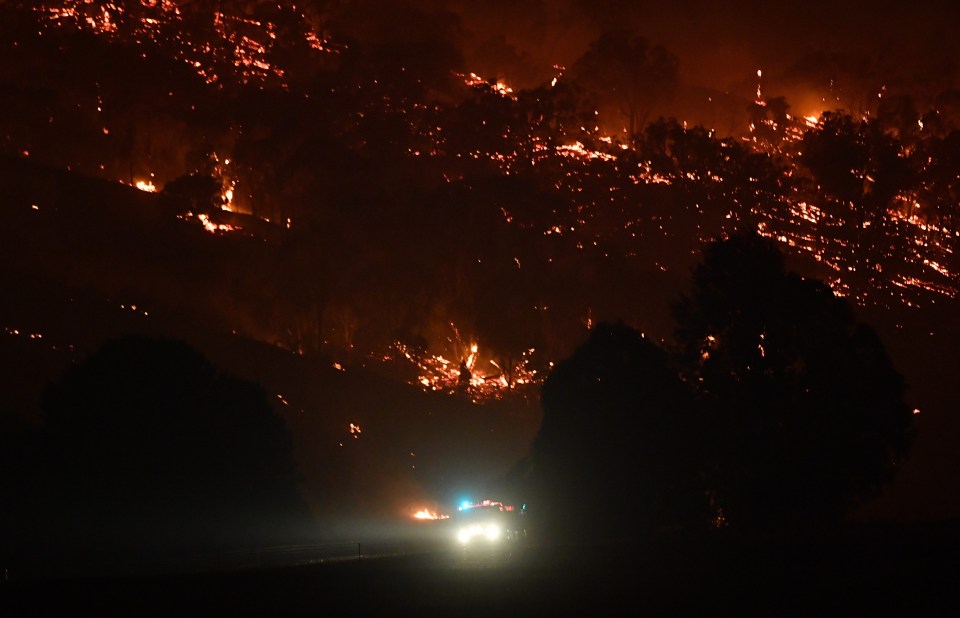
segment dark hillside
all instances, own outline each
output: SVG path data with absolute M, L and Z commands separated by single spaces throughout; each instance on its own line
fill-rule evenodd
M 301 356 L 250 335 L 264 335 L 270 328 L 257 322 L 256 300 L 265 290 L 244 285 L 245 273 L 254 261 L 279 261 L 283 241 L 252 236 L 215 236 L 165 210 L 156 196 L 123 186 L 40 167 L 21 160 L 3 159 L 0 171 L 1 208 L 8 238 L 0 250 L 0 271 L 9 291 L 0 301 L 0 351 L 4 358 L 5 425 L 40 424 L 39 400 L 43 387 L 58 376 L 66 366 L 86 357 L 107 339 L 133 334 L 182 339 L 197 347 L 219 367 L 262 384 L 291 429 L 306 499 L 326 523 L 362 511 L 366 516 L 405 519 L 417 511 L 494 479 L 523 455 L 540 419 L 534 401 L 515 400 L 478 405 L 464 399 L 423 392 L 390 375 L 381 359 L 363 358 L 339 371 L 327 355 Z

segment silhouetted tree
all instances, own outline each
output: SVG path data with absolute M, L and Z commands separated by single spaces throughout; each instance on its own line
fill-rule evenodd
M 755 136 L 773 145 L 779 144 L 784 138 L 790 119 L 788 112 L 790 106 L 784 96 L 778 96 L 759 102 L 755 101 L 750 103 L 747 110 L 751 125 L 751 130 Z
M 468 152 L 473 148 L 490 156 L 496 153 L 507 153 L 515 151 L 517 142 L 524 139 L 528 129 L 520 115 L 516 101 L 497 92 L 491 84 L 483 83 L 471 87 L 467 98 L 449 112 L 445 118 L 447 146 L 457 152 Z
M 161 200 L 169 207 L 179 212 L 191 211 L 195 214 L 208 213 L 219 208 L 223 203 L 221 183 L 211 176 L 202 174 L 190 174 L 175 179 L 166 184 L 160 194 Z
M 345 48 L 341 54 L 342 78 L 359 78 L 360 87 L 369 89 L 371 84 L 378 83 L 378 88 L 398 100 L 405 98 L 413 100 L 447 94 L 459 81 L 452 72 L 460 70 L 463 60 L 459 43 L 463 35 L 458 18 L 452 13 L 445 11 L 423 11 L 407 4 L 352 2 L 338 3 L 326 25 L 337 40 L 346 41 Z
M 740 235 L 712 243 L 705 249 L 703 263 L 694 270 L 692 292 L 676 305 L 677 337 L 688 383 L 698 385 L 704 428 L 710 437 L 705 453 L 710 462 L 708 480 L 714 499 L 732 526 L 759 527 L 823 522 L 838 519 L 850 506 L 875 495 L 901 465 L 909 442 L 912 413 L 904 402 L 904 384 L 873 330 L 856 320 L 849 306 L 824 284 L 786 272 L 783 257 L 772 242 L 754 235 Z
M 648 533 L 664 526 L 705 522 L 707 517 L 706 496 L 697 469 L 698 436 L 692 430 L 689 391 L 667 363 L 667 354 L 636 331 L 622 324 L 600 324 L 593 331 L 589 340 L 552 372 L 542 388 L 543 423 L 532 447 L 530 478 L 536 498 L 534 508 L 540 513 L 547 531 L 556 535 L 575 534 L 570 538 L 627 537 Z
M 677 57 L 660 45 L 653 45 L 644 37 L 635 35 L 627 30 L 617 29 L 604 32 L 574 64 L 571 68 L 570 74 L 573 79 L 595 95 L 603 102 L 614 105 L 627 120 L 627 130 L 630 135 L 643 128 L 651 108 L 655 102 L 669 96 L 676 85 L 679 62 Z
M 297 490 L 298 479 L 289 435 L 282 419 L 272 411 L 263 388 L 253 383 L 221 372 L 189 345 L 171 340 L 153 340 L 133 337 L 110 341 L 84 361 L 68 370 L 45 394 L 43 404 L 52 454 L 50 491 L 55 493 L 57 509 L 54 537 L 82 549 L 114 549 L 165 546 L 245 545 L 283 538 L 291 529 L 276 534 L 291 523 L 301 523 L 306 512 Z
M 917 166 L 919 172 L 918 197 L 922 207 L 921 214 L 929 221 L 954 233 L 957 229 L 958 204 L 960 206 L 960 179 L 957 172 L 960 167 L 960 131 L 953 130 L 944 138 L 935 137 L 922 141 L 912 155 L 919 162 Z
M 913 144 L 917 141 L 921 128 L 918 122 L 921 116 L 912 97 L 905 95 L 883 97 L 878 104 L 877 113 L 877 121 L 884 130 L 895 134 L 900 141 L 905 144 Z
M 524 114 L 529 125 L 529 132 L 541 138 L 546 138 L 552 141 L 581 132 L 588 127 L 592 128 L 595 122 L 594 105 L 591 96 L 580 86 L 571 80 L 559 78 L 549 84 L 545 84 L 529 90 L 523 90 L 518 93 L 519 108 Z
M 811 172 L 815 181 L 833 200 L 833 210 L 847 222 L 850 238 L 859 252 L 858 256 L 862 270 L 879 270 L 878 266 L 889 256 L 888 248 L 892 243 L 888 230 L 888 210 L 897 195 L 914 185 L 915 177 L 900 142 L 884 132 L 877 121 L 858 121 L 847 115 L 825 113 L 818 127 L 804 134 L 801 161 Z

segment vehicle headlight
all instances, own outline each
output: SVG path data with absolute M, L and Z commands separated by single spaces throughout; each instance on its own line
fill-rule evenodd
M 476 536 L 483 534 L 484 530 L 481 526 L 474 524 L 461 527 L 458 533 L 458 540 L 463 544 L 467 544 Z
M 487 523 L 485 524 L 474 524 L 462 526 L 457 533 L 457 538 L 460 543 L 465 545 L 470 543 L 478 537 L 483 538 L 491 542 L 499 540 L 503 532 L 502 527 L 495 523 Z

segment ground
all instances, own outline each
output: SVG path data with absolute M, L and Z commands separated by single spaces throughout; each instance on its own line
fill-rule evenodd
M 321 564 L 250 569 L 219 573 L 56 580 L 8 581 L 3 586 L 3 615 L 52 615 L 382 615 L 454 616 L 465 615 L 600 615 L 617 611 L 653 615 L 769 616 L 878 615 L 955 615 L 960 606 L 955 585 L 960 568 L 960 536 L 954 523 L 932 526 L 855 528 L 842 533 L 784 540 L 746 540 L 724 535 L 697 539 L 670 538 L 615 547 L 531 548 L 511 556 L 468 556 L 450 549 Z

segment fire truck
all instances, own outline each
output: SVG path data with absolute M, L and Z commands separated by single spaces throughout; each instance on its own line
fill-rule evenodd
M 508 544 L 516 543 L 526 538 L 526 505 L 518 507 L 491 500 L 484 500 L 477 502 L 463 502 L 454 516 L 457 543 L 467 548 L 474 547 L 492 547 Z

